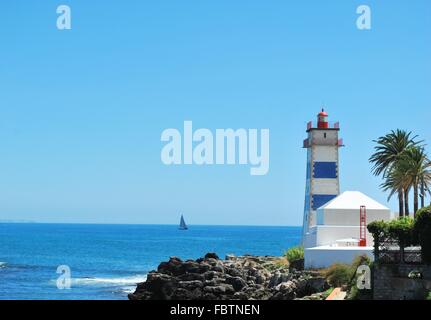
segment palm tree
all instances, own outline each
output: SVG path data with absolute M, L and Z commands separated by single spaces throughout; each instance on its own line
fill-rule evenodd
M 428 188 L 431 182 L 431 163 L 427 156 L 423 147 L 417 146 L 407 148 L 400 159 L 400 165 L 405 171 L 405 182 L 408 183 L 411 188 L 413 188 L 414 198 L 414 213 L 415 215 L 419 208 L 419 190 L 420 186 L 423 190 Z M 422 191 L 422 197 L 424 196 Z
M 407 164 L 406 162 L 397 161 L 391 166 L 391 170 L 388 172 L 386 174 L 384 182 L 380 185 L 383 191 L 389 191 L 388 202 L 394 194 L 398 193 L 400 216 L 409 216 L 409 199 L 408 197 L 411 186 L 411 183 L 407 174 L 406 168 Z
M 393 130 L 388 134 L 373 141 L 378 144 L 374 147 L 375 153 L 370 157 L 369 161 L 373 164 L 372 173 L 377 176 L 382 174 L 387 181 L 382 185 L 383 189 L 392 190 L 391 192 L 390 199 L 396 192 L 398 195 L 399 213 L 400 217 L 404 215 L 404 213 L 409 214 L 409 206 L 408 199 L 410 188 L 405 183 L 401 183 L 398 180 L 402 175 L 400 171 L 402 167 L 394 168 L 395 163 L 399 160 L 405 150 L 418 145 L 423 141 L 415 141 L 417 136 L 412 137 L 412 133 L 404 130 L 397 129 L 396 131 Z M 391 188 L 390 184 L 391 181 L 395 183 Z
M 412 136 L 412 132 L 408 132 L 398 129 L 395 131 L 393 130 L 388 134 L 373 141 L 378 144 L 375 147 L 375 153 L 371 156 L 369 160 L 373 164 L 372 173 L 377 176 L 382 174 L 383 178 L 387 180 L 382 187 L 387 190 L 392 190 L 390 197 L 396 193 L 398 194 L 399 206 L 399 215 L 403 216 L 404 212 L 409 213 L 408 206 L 408 194 L 411 187 L 407 187 L 405 183 L 400 183 L 399 179 L 401 174 L 400 167 L 396 171 L 395 165 L 401 157 L 403 153 L 407 148 L 419 145 L 423 141 L 415 141 L 418 136 Z M 388 184 L 391 180 L 395 183 L 392 187 Z M 393 177 L 389 177 L 392 173 Z
M 425 181 L 423 177 L 421 180 L 421 189 L 420 193 L 421 203 L 421 208 L 424 208 L 425 206 L 425 197 L 427 191 L 431 196 L 431 190 L 429 186 L 425 187 Z

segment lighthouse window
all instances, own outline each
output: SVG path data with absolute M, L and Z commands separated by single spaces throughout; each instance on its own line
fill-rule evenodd
M 326 140 L 327 135 L 328 134 L 324 133 L 324 137 Z
M 314 162 L 313 173 L 313 177 L 316 178 L 330 178 L 334 179 L 337 178 L 337 166 L 336 162 Z

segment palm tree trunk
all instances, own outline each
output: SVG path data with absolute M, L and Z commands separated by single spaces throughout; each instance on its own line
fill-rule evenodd
M 417 210 L 418 212 L 418 185 L 416 182 L 413 187 L 414 189 L 414 215 L 415 217 Z
M 420 194 L 421 200 L 421 208 L 424 208 L 425 204 L 425 193 L 424 180 L 422 177 L 421 184 L 421 196 Z
M 399 217 L 403 217 L 404 215 L 404 199 L 403 190 L 401 189 L 399 190 L 398 191 L 399 208 Z
M 409 191 L 410 190 L 406 189 L 404 191 L 404 197 L 405 213 L 404 211 L 405 216 L 409 216 Z

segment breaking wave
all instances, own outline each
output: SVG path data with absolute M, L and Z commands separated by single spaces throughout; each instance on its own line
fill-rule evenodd
M 136 276 L 124 277 L 111 278 L 99 277 L 72 278 L 72 284 L 81 285 L 85 285 L 106 286 L 124 286 L 129 285 L 129 286 L 133 285 L 134 286 L 139 283 L 146 281 L 146 275 L 134 275 Z

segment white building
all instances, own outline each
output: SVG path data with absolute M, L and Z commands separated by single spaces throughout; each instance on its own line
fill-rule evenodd
M 359 191 L 349 191 L 339 194 L 339 149 L 343 144 L 342 140 L 337 136 L 340 129 L 338 122 L 332 125 L 328 122 L 328 115 L 323 109 L 318 115 L 317 126 L 310 122 L 307 127 L 308 138 L 304 142 L 304 148 L 307 148 L 307 169 L 303 229 L 303 237 L 305 268 L 317 268 L 326 267 L 336 262 L 351 263 L 355 256 L 365 254 L 373 258 L 373 239 L 366 229 L 367 224 L 376 220 L 387 220 L 391 219 L 390 209 L 372 199 Z M 365 212 L 362 216 L 362 229 L 360 221 L 361 215 L 361 206 Z
M 374 241 L 372 236 L 365 228 L 365 234 L 366 246 L 360 246 L 360 206 L 366 207 L 366 224 L 378 220 L 389 220 L 392 218 L 390 209 L 381 204 L 362 193 L 357 191 L 346 191 L 317 210 L 317 224 L 311 227 L 304 241 L 305 266 L 308 268 L 316 267 L 326 267 L 336 262 L 351 263 L 355 256 L 366 254 L 372 259 L 372 254 Z

